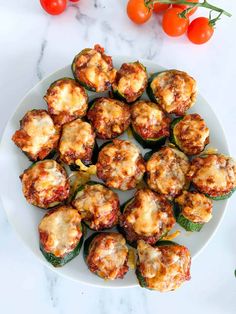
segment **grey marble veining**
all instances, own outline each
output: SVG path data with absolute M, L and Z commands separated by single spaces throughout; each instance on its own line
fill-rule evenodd
M 153 16 L 149 23 L 142 26 L 136 26 L 129 21 L 125 12 L 126 0 L 96 0 L 90 1 L 82 0 L 77 4 L 70 4 L 65 13 L 55 17 L 49 16 L 42 11 L 38 1 L 0 1 L 0 40 L 1 102 L 0 129 L 1 133 L 8 118 L 25 92 L 46 75 L 71 62 L 75 54 L 85 47 L 89 47 L 99 43 L 106 48 L 107 53 L 111 55 L 125 55 L 152 60 L 168 68 L 178 68 L 188 71 L 197 78 L 200 91 L 214 108 L 225 129 L 232 155 L 236 156 L 235 138 L 230 136 L 236 132 L 236 115 L 233 90 L 234 92 L 236 66 L 235 62 L 236 44 L 233 40 L 231 30 L 236 27 L 235 19 L 225 20 L 217 27 L 214 38 L 209 44 L 200 47 L 189 44 L 185 38 L 171 39 L 164 35 L 160 27 L 161 17 Z M 41 264 L 18 239 L 8 221 L 1 205 L 0 209 L 0 312 L 4 314 L 17 314 L 21 312 L 28 314 L 125 314 L 149 314 L 160 313 L 168 309 L 168 313 L 215 314 L 236 314 L 236 295 L 234 271 L 236 267 L 235 242 L 236 235 L 235 220 L 235 198 L 229 202 L 228 210 L 224 220 L 212 241 L 205 250 L 194 262 L 192 268 L 192 280 L 174 293 L 161 294 L 139 288 L 129 289 L 101 289 L 81 284 L 59 276 Z M 225 2 L 215 1 L 235 12 L 236 5 L 234 1 Z

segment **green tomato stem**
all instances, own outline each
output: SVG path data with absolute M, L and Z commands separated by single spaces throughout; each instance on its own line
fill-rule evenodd
M 223 9 L 222 9 L 211 4 L 206 1 L 208 0 L 203 0 L 205 1 L 197 3 L 195 2 L 191 2 L 180 0 L 153 0 L 151 1 L 146 1 L 146 5 L 148 6 L 152 5 L 156 3 L 171 4 L 180 4 L 187 5 L 191 8 L 196 7 L 201 7 L 214 11 L 218 12 L 227 16 L 230 17 L 233 15 L 231 14 Z M 190 9 L 187 9 L 183 11 L 183 15 L 181 14 L 183 18 L 189 10 Z

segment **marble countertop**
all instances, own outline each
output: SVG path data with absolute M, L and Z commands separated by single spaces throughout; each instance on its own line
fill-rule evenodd
M 159 17 L 153 17 L 149 23 L 140 27 L 133 24 L 127 19 L 125 11 L 125 0 L 110 1 L 106 0 L 81 0 L 78 6 L 71 4 L 65 13 L 54 18 L 44 13 L 39 6 L 39 1 L 12 0 L 0 2 L 0 67 L 1 77 L 0 81 L 1 99 L 0 132 L 1 134 L 8 119 L 25 93 L 41 79 L 50 73 L 70 63 L 74 55 L 83 48 L 99 43 L 105 47 L 107 52 L 112 55 L 126 55 L 152 60 L 165 67 L 182 69 L 190 73 L 197 79 L 199 89 L 214 109 L 224 126 L 232 156 L 236 156 L 235 136 L 236 132 L 236 114 L 235 105 L 236 41 L 232 40 L 236 26 L 235 15 L 231 19 L 222 18 L 211 42 L 203 46 L 192 45 L 185 38 L 171 39 L 163 34 L 159 25 L 160 21 Z M 15 314 L 21 312 L 27 314 L 52 313 L 115 314 L 126 313 L 145 314 L 165 312 L 181 313 L 236 314 L 236 280 L 234 273 L 236 266 L 236 221 L 235 217 L 236 195 L 229 202 L 225 217 L 218 231 L 208 246 L 194 261 L 192 267 L 192 280 L 174 293 L 162 294 L 138 288 L 128 289 L 100 289 L 77 283 L 61 277 L 43 266 L 36 259 L 21 242 L 9 224 L 2 207 L 0 211 L 0 312 L 6 314 Z M 232 13 L 236 13 L 236 1 L 215 1 L 218 5 L 222 5 Z

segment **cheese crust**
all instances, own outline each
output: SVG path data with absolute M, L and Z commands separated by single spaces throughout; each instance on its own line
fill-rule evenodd
M 95 237 L 90 244 L 89 249 L 89 253 L 86 259 L 87 264 L 90 270 L 95 273 L 99 276 L 107 280 L 113 280 L 119 278 L 123 278 L 127 271 L 128 271 L 128 267 L 127 263 L 128 259 L 128 249 L 126 245 L 126 241 L 122 235 L 117 233 L 110 232 L 108 233 L 101 233 L 95 236 Z
M 104 181 L 107 186 L 112 188 L 116 188 L 122 190 L 128 190 L 134 188 L 141 180 L 145 171 L 145 163 L 138 148 L 131 142 L 118 139 L 114 139 L 113 142 L 105 146 L 100 152 L 98 156 L 97 169 L 97 176 Z
M 25 170 L 21 176 L 23 193 L 26 199 L 30 204 L 43 208 L 47 208 L 52 207 L 66 200 L 69 195 L 69 191 L 70 187 L 66 172 L 62 166 L 54 160 L 44 160 L 34 164 L 29 168 Z
M 129 63 L 123 63 L 120 69 L 116 74 L 116 77 L 114 82 L 112 86 L 113 90 L 118 92 L 128 103 L 136 101 L 143 93 L 145 91 L 147 84 L 148 80 L 147 73 L 145 68 L 140 62 L 136 61 L 137 62 Z
M 46 252 L 54 255 L 57 257 L 63 257 L 75 249 L 75 248 L 79 243 L 81 239 L 82 235 L 81 217 L 77 210 L 70 206 L 61 206 L 49 211 L 42 219 L 40 223 L 38 228 L 39 230 L 40 242 Z
M 205 122 L 200 115 L 196 114 L 191 114 L 184 116 L 184 118 L 175 125 L 173 131 L 175 139 L 177 144 L 184 153 L 188 155 L 196 155 L 201 153 L 209 142 L 209 130 Z
M 91 125 L 87 122 L 85 122 L 80 119 L 77 119 L 64 125 L 63 124 L 62 132 L 59 144 L 60 159 L 68 165 L 72 165 L 76 164 L 76 160 L 79 159 L 85 164 L 90 164 L 91 162 L 93 151 L 95 144 L 95 134 Z
M 148 161 L 146 166 L 147 170 L 147 182 L 150 188 L 158 193 L 163 194 L 169 197 L 173 197 L 181 193 L 181 191 L 187 187 L 187 180 L 186 176 L 190 165 L 187 157 L 183 153 L 178 150 L 174 148 L 168 147 L 162 147 L 158 152 L 154 153 Z
M 170 118 L 162 111 L 159 108 L 156 104 L 149 101 L 140 100 L 133 104 L 131 108 L 131 118 L 132 126 L 136 133 L 137 133 L 144 139 L 157 139 L 163 137 L 168 137 L 169 135 Z
M 130 109 L 128 105 L 118 100 L 110 98 L 104 98 L 100 98 L 95 101 L 89 111 L 87 116 L 89 120 L 93 126 L 95 130 L 97 137 L 103 139 L 111 139 L 116 137 L 122 134 L 128 127 L 130 123 Z
M 60 126 L 73 120 L 77 118 L 81 118 L 85 116 L 88 106 L 88 97 L 83 87 L 79 85 L 76 81 L 70 78 L 62 78 L 50 85 L 44 98 L 47 103 L 49 113 L 52 117 L 56 125 Z
M 212 197 L 217 197 L 222 196 L 231 192 L 236 186 L 236 162 L 231 157 L 218 154 L 212 154 L 208 155 L 205 155 L 201 157 L 193 158 L 190 169 L 188 173 L 188 178 L 192 181 L 194 185 L 199 191 Z
M 190 280 L 190 272 L 191 258 L 189 250 L 185 246 L 177 245 L 168 245 L 156 247 L 153 247 L 146 243 L 142 240 L 138 241 L 138 246 L 137 250 L 138 254 L 138 261 L 137 268 L 141 275 L 144 279 L 147 286 L 147 288 L 163 292 L 171 291 L 175 290 L 181 286 L 185 281 Z
M 109 56 L 105 55 L 104 50 L 101 46 L 95 44 L 94 49 L 87 48 L 81 51 L 74 59 L 72 66 L 72 68 L 75 78 L 85 86 L 85 87 L 97 92 L 103 92 L 107 90 L 111 85 L 115 79 L 116 71 L 113 67 L 112 58 Z
M 135 194 L 134 198 L 129 202 L 120 218 L 120 224 L 124 231 L 126 236 L 127 241 L 131 243 L 141 239 L 145 240 L 148 244 L 153 244 L 157 242 L 163 234 L 171 230 L 175 223 L 172 206 L 168 200 L 163 196 L 159 195 L 148 189 L 139 189 Z
M 107 188 L 101 184 L 97 183 L 91 184 L 86 184 L 82 189 L 78 191 L 72 204 L 78 211 L 81 215 L 83 221 L 87 223 L 91 229 L 96 230 L 102 230 L 107 228 L 111 228 L 118 223 L 119 209 L 119 199 L 117 194 L 111 190 Z
M 59 137 L 59 131 L 55 126 L 52 119 L 49 115 L 46 110 L 31 110 L 33 111 L 28 111 L 20 122 L 20 129 L 15 132 L 12 139 L 17 146 L 33 161 L 42 160 L 47 157 L 48 154 L 56 148 L 58 143 Z
M 196 223 L 201 223 L 201 224 L 209 222 L 212 217 L 212 214 L 213 202 L 203 194 L 195 192 L 182 191 L 184 192 L 174 200 L 179 205 L 181 210 L 181 214 L 190 221 Z
M 185 111 L 192 107 L 196 100 L 196 81 L 185 72 L 180 71 L 176 70 L 170 70 L 159 73 L 154 77 L 150 85 L 153 94 L 157 102 L 165 112 L 169 113 L 173 113 L 177 115 L 184 115 Z

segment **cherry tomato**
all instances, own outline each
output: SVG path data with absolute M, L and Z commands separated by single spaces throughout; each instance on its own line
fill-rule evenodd
M 180 9 L 185 10 L 190 7 L 188 5 L 178 4 L 173 4 L 172 6 L 176 8 L 182 8 Z M 195 13 L 198 8 L 196 7 L 193 8 L 193 9 L 189 11 L 187 15 L 190 16 Z M 184 1 L 197 3 L 200 1 L 198 0 L 186 0 Z
M 152 10 L 146 6 L 144 0 L 129 0 L 127 6 L 127 14 L 130 19 L 135 23 L 138 24 L 142 24 L 149 20 L 152 14 Z
M 186 32 L 189 24 L 189 19 L 187 18 L 182 18 L 178 15 L 182 12 L 182 9 L 178 8 L 170 8 L 164 13 L 162 23 L 162 27 L 166 34 L 174 37 L 182 35 Z
M 170 7 L 170 4 L 159 3 L 155 3 L 153 9 L 154 12 L 156 13 L 160 13 L 166 10 Z
M 196 44 L 201 44 L 205 43 L 210 40 L 214 32 L 214 29 L 212 25 L 210 25 L 209 20 L 208 18 L 204 17 L 198 17 L 191 22 L 188 28 L 187 35 L 190 41 Z
M 52 15 L 56 15 L 60 14 L 65 11 L 67 4 L 67 0 L 40 0 L 41 5 L 46 12 Z

